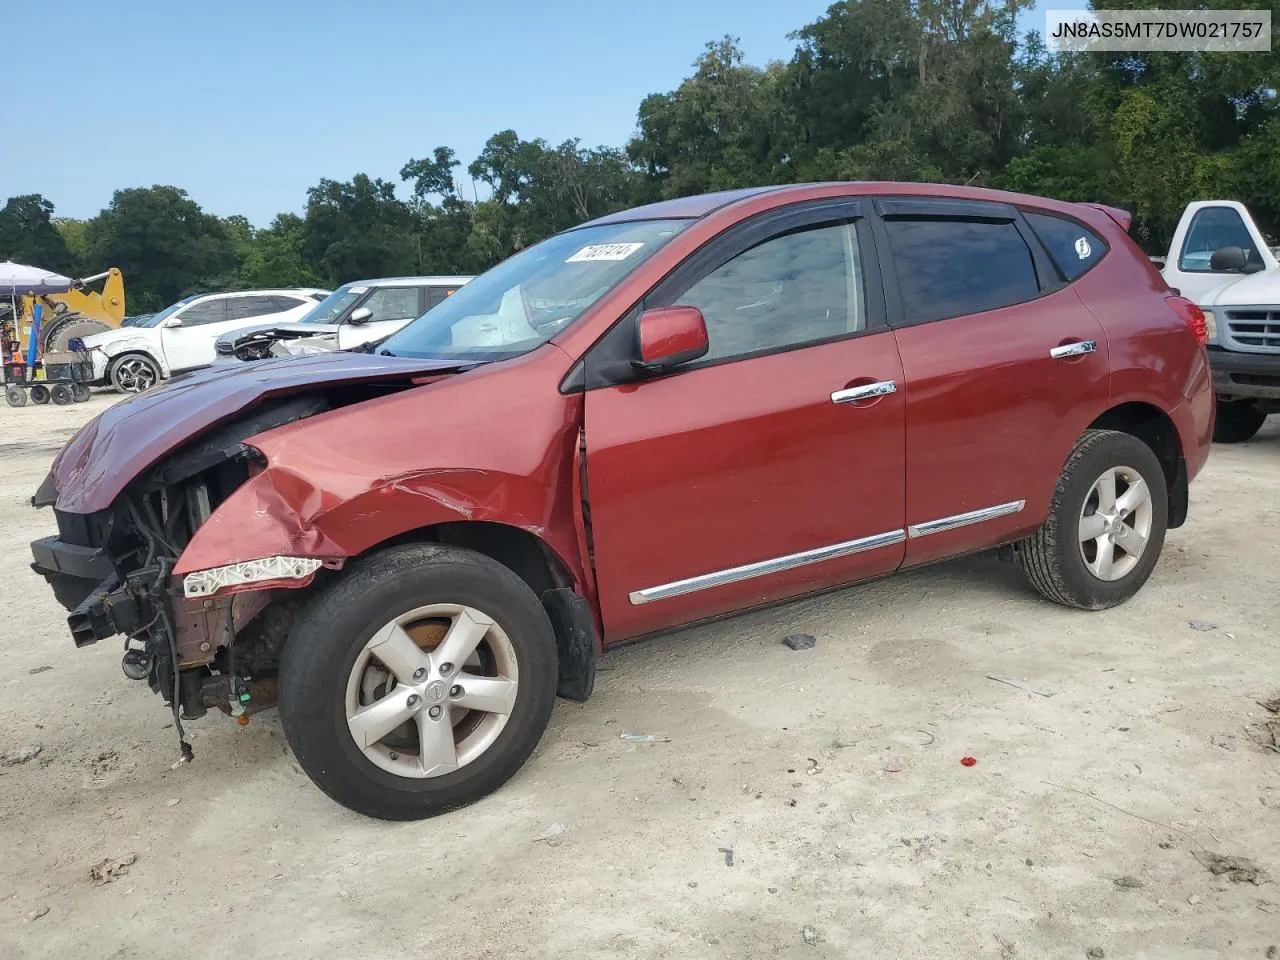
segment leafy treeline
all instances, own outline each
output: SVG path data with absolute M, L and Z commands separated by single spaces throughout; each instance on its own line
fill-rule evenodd
M 408 200 L 397 198 L 395 183 L 358 174 L 349 183 L 323 180 L 308 191 L 304 215 L 280 214 L 267 228 L 255 229 L 242 217 L 215 218 L 175 186 L 119 189 L 103 212 L 85 222 L 53 219 L 53 206 L 38 195 L 11 198 L 0 214 L 0 256 L 83 275 L 115 264 L 125 271 L 132 313 L 157 308 L 199 289 L 338 283 L 378 275 L 477 272 L 558 230 L 614 210 L 651 200 L 746 185 L 833 179 L 900 179 L 980 184 L 1075 200 L 1104 201 L 1136 212 L 1134 235 L 1152 252 L 1163 252 L 1183 205 L 1194 198 L 1227 197 L 1244 201 L 1264 225 L 1280 224 L 1280 57 L 1272 53 L 1049 55 L 1039 35 L 1017 36 L 1015 23 L 1031 0 L 841 0 L 793 36 L 798 45 L 789 62 L 748 65 L 732 37 L 707 45 L 692 74 L 671 92 L 650 94 L 639 106 L 636 134 L 622 149 L 520 139 L 511 129 L 494 135 L 464 171 L 452 148 L 440 146 L 400 170 Z M 1155 0 L 1105 0 L 1107 8 L 1155 7 Z M 1212 0 L 1211 5 L 1234 9 L 1257 5 L 1259 0 Z M 1265 0 L 1278 26 L 1280 0 Z

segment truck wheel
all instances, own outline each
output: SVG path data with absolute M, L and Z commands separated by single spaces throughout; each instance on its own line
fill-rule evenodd
M 21 407 L 26 405 L 27 401 L 27 393 L 22 387 L 15 385 L 6 386 L 5 395 L 6 403 L 12 407 Z
M 1052 499 L 1049 517 L 1038 532 L 1017 545 L 1021 564 L 1032 585 L 1048 600 L 1083 609 L 1100 610 L 1119 605 L 1134 595 L 1147 580 L 1161 553 L 1168 519 L 1167 483 L 1162 466 L 1148 445 L 1127 433 L 1091 429 L 1078 441 L 1061 474 Z
M 49 403 L 50 398 L 50 392 L 48 387 L 43 385 L 33 385 L 30 389 L 30 401 L 35 404 L 40 405 Z
M 1267 414 L 1259 409 L 1251 400 L 1219 402 L 1216 411 L 1213 433 L 1213 441 L 1220 443 L 1239 443 L 1251 439 L 1263 425 Z
M 283 650 L 279 674 L 279 706 L 285 735 L 302 768 L 325 793 L 351 810 L 386 820 L 419 820 L 471 803 L 496 789 L 517 772 L 536 746 L 550 717 L 558 675 L 557 647 L 550 623 L 535 593 L 508 568 L 473 550 L 431 544 L 393 547 L 354 562 L 337 582 L 316 596 L 298 617 Z
M 112 361 L 108 371 L 108 377 L 116 391 L 123 393 L 136 393 L 141 392 L 155 385 L 160 380 L 160 370 L 152 359 L 140 353 L 130 353 L 121 356 Z
M 67 405 L 73 403 L 73 393 L 70 386 L 64 383 L 57 383 L 49 391 L 52 402 L 57 405 Z

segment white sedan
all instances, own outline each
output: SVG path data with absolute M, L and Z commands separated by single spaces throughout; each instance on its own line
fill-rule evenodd
M 112 386 L 119 391 L 129 393 L 139 392 L 176 373 L 211 365 L 215 358 L 215 343 L 222 334 L 266 321 L 289 322 L 305 315 L 328 295 L 328 291 L 311 288 L 294 288 L 195 295 L 181 300 L 138 324 L 82 338 L 93 362 L 95 384 Z

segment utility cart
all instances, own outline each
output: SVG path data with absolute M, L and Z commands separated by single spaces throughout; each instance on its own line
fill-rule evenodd
M 3 369 L 6 403 L 12 407 L 23 407 L 29 402 L 39 405 L 51 402 L 62 405 L 89 400 L 91 393 L 89 385 L 93 378 L 93 367 L 87 351 L 46 353 L 42 360 L 30 366 L 22 359 L 6 359 Z

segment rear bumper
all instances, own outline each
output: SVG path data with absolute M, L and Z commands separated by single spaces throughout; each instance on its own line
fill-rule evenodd
M 1262 354 L 1228 351 L 1221 348 L 1209 347 L 1208 354 L 1211 367 L 1214 393 L 1221 397 L 1265 399 L 1280 400 L 1280 354 Z

